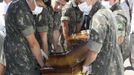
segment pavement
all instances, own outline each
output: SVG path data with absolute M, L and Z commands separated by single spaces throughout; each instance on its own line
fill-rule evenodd
M 125 71 L 125 75 L 134 75 L 134 70 L 132 70 L 129 60 L 130 59 L 126 59 L 124 63 Z

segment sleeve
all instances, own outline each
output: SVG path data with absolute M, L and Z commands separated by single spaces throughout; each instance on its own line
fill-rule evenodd
M 116 17 L 117 25 L 117 30 L 118 28 L 117 32 L 117 36 L 118 35 L 121 36 L 119 35 L 125 36 L 125 29 L 127 25 L 127 19 L 123 12 L 124 11 L 118 11 L 115 17 Z
M 69 15 L 70 17 L 70 12 L 69 8 L 64 7 L 62 11 L 61 21 L 66 20 L 70 20 L 70 18 Z
M 83 19 L 83 15 L 81 11 L 80 10 L 76 12 L 79 14 L 75 17 L 77 17 L 77 23 L 81 23 Z
M 35 33 L 33 32 L 35 31 L 33 25 L 34 27 L 35 22 L 32 14 L 28 11 L 23 8 L 22 9 L 18 9 L 18 11 L 16 13 L 16 19 L 17 27 L 16 28 L 25 36 L 27 36 L 31 34 L 31 33 Z
M 42 13 L 37 16 L 36 17 L 36 23 L 37 31 L 40 32 L 48 32 L 49 18 L 48 19 L 49 14 L 47 9 L 44 8 L 42 12 Z
M 87 45 L 86 45 L 90 50 L 95 52 L 98 53 L 99 53 L 102 47 L 104 40 L 106 36 L 106 31 L 107 27 L 106 24 L 106 20 L 104 16 L 102 15 L 97 15 L 93 16 L 93 19 L 91 21 L 92 29 L 91 27 L 90 38 L 88 41 Z

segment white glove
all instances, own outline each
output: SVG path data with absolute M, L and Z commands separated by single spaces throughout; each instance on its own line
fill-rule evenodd
M 41 53 L 43 56 L 43 58 L 44 56 L 46 60 L 48 60 L 48 56 L 41 48 Z
M 92 66 L 91 65 L 89 66 L 83 66 L 82 70 L 82 74 L 83 73 L 87 75 L 91 74 L 92 70 Z

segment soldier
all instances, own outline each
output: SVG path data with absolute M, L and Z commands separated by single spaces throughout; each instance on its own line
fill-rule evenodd
M 127 5 L 127 0 L 121 0 L 120 3 L 120 5 L 126 16 L 127 20 L 127 24 L 125 30 L 125 36 L 124 41 L 120 47 L 121 47 L 124 61 L 126 60 L 126 57 L 127 59 L 130 55 L 131 47 L 132 46 L 130 42 L 130 28 L 131 30 L 130 19 L 131 19 L 130 16 L 130 11 L 128 3 Z
M 82 15 L 83 17 L 82 13 L 78 7 L 78 4 L 82 1 L 80 0 L 70 0 L 65 6 L 62 11 L 62 15 L 61 19 L 62 23 L 63 37 L 64 35 L 65 42 L 67 45 L 67 47 L 71 47 L 71 44 L 68 40 L 68 39 L 72 34 L 80 32 L 81 27 L 80 23 L 82 19 Z
M 4 72 L 6 64 L 5 57 L 3 49 L 4 49 L 3 46 L 4 42 L 4 38 L 6 34 L 5 31 L 5 18 L 6 12 L 8 7 L 11 2 L 11 0 L 2 0 L 4 1 L 0 3 L 0 75 L 4 75 Z
M 48 6 L 49 16 L 49 28 L 48 32 L 49 30 L 48 36 L 49 40 L 48 38 L 49 44 L 49 49 L 51 49 L 51 45 L 55 46 L 54 47 L 54 50 L 59 51 L 61 50 L 59 50 L 60 46 L 61 45 L 58 45 L 60 34 L 60 28 L 61 20 L 60 22 L 61 15 L 61 11 L 62 7 L 66 4 L 67 1 L 68 3 L 68 0 L 51 0 L 51 5 Z
M 83 69 L 82 72 L 85 73 L 89 70 L 88 66 L 92 63 L 92 74 L 95 75 L 124 75 L 123 62 L 123 61 L 120 49 L 119 49 L 117 44 L 116 43 L 116 30 L 115 32 L 116 27 L 115 25 L 116 23 L 115 18 L 111 10 L 107 9 L 104 8 L 99 1 L 100 0 L 85 0 L 84 2 L 80 4 L 80 7 L 84 9 L 90 9 L 90 13 L 93 12 L 94 12 L 94 16 L 93 14 L 91 21 L 90 19 L 91 32 L 89 33 L 90 37 L 88 41 L 88 42 L 85 47 L 89 50 L 88 54 L 85 61 L 83 65 Z M 87 4 L 85 5 L 89 7 L 82 6 L 84 5 L 82 4 Z
M 48 59 L 48 55 L 47 57 L 48 53 L 48 43 L 47 39 L 48 39 L 47 35 L 48 33 L 49 19 L 48 20 L 49 15 L 48 17 L 49 13 L 46 5 L 44 5 L 44 8 L 43 8 L 41 13 L 37 15 L 35 13 L 36 30 L 37 30 L 35 34 L 38 41 L 40 45 L 41 49 L 45 50 L 44 51 L 43 56 L 47 59 Z M 43 51 L 42 50 L 42 52 L 43 52 Z M 45 55 L 44 56 L 44 54 L 45 54 Z
M 129 35 L 128 26 L 129 28 L 128 20 L 127 16 L 121 7 L 120 4 L 119 0 L 107 0 L 107 3 L 109 3 L 109 6 L 112 8 L 110 8 L 113 12 L 116 18 L 117 24 L 116 23 L 117 31 L 117 42 L 120 47 L 120 48 L 123 56 L 124 62 L 127 57 L 128 55 L 129 57 L 130 50 L 129 52 L 130 43 L 129 39 Z
M 127 30 L 128 25 L 128 21 L 127 16 L 121 7 L 119 3 L 119 0 L 113 1 L 115 0 L 110 0 L 112 1 L 108 0 L 110 1 L 111 6 L 112 5 L 111 9 L 115 15 L 117 23 L 116 26 L 117 24 L 117 43 L 119 44 L 122 54 L 124 62 L 127 57 L 125 56 L 126 54 L 129 55 L 130 51 L 129 50 L 130 44 L 129 37 L 128 28 Z
M 8 9 L 5 22 L 6 28 L 6 36 L 4 42 L 4 51 L 6 59 L 6 75 L 39 75 L 40 73 L 40 67 L 43 68 L 44 66 L 43 58 L 41 53 L 39 44 L 36 39 L 34 34 L 35 28 L 35 22 L 33 14 L 37 15 L 41 13 L 44 6 L 44 4 L 42 0 L 14 0 L 10 5 Z M 39 63 L 39 67 L 38 65 Z
M 121 5 L 124 11 L 126 12 L 128 21 L 127 34 L 127 36 L 126 37 L 131 39 L 126 39 L 129 40 L 128 42 L 126 42 L 126 44 L 125 43 L 126 47 L 127 45 L 126 46 L 127 43 L 128 45 L 128 46 L 127 50 L 124 50 L 127 52 L 123 52 L 126 54 L 124 54 L 125 58 L 130 57 L 130 63 L 133 69 L 134 69 L 134 46 L 133 48 L 134 44 L 133 37 L 134 39 L 133 34 L 134 30 L 133 27 L 134 29 L 133 25 L 134 27 L 133 23 L 134 25 L 133 20 L 134 13 L 133 15 L 134 10 L 134 6 L 133 3 L 134 5 L 134 0 L 121 0 L 122 4 L 123 5 Z M 128 54 L 129 51 L 131 51 L 129 55 Z M 128 44 L 129 43 L 130 40 L 130 42 L 130 44 Z

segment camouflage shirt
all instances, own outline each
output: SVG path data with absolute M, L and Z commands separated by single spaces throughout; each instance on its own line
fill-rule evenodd
M 76 29 L 76 25 L 81 22 L 83 16 L 82 13 L 74 1 L 76 0 L 72 0 L 68 2 L 64 7 L 62 11 L 62 14 L 61 21 L 66 20 L 70 22 L 68 23 L 69 29 L 69 35 L 73 34 L 74 32 L 75 34 Z
M 34 33 L 35 29 L 35 23 L 34 18 L 30 9 L 26 2 L 26 0 L 17 0 L 13 1 L 9 7 L 8 12 L 7 10 L 6 23 L 6 34 L 7 34 L 5 38 L 4 49 L 5 54 L 6 58 L 7 65 L 6 68 L 6 73 L 10 75 L 39 75 L 40 73 L 39 68 L 37 64 L 37 62 L 34 57 L 29 46 L 27 41 L 25 37 L 31 34 L 32 33 Z
M 120 46 L 122 53 L 124 61 L 126 60 L 124 59 L 127 59 L 130 55 L 131 46 L 130 39 L 130 33 L 131 29 L 130 18 L 131 20 L 130 16 L 130 12 L 129 7 L 125 1 L 124 2 L 120 4 L 120 5 L 126 16 L 127 20 L 127 25 L 125 27 L 125 36 L 123 44 L 120 45 Z
M 130 19 L 131 19 L 130 16 L 130 12 L 129 7 L 126 2 L 124 2 L 120 4 L 121 7 L 125 14 L 127 18 L 127 22 L 126 35 L 129 36 L 130 34 L 131 29 L 130 31 L 131 28 Z
M 36 16 L 35 17 L 36 27 L 38 32 L 48 32 L 49 21 L 49 17 L 48 19 L 49 15 L 48 17 L 49 13 L 47 8 L 44 8 L 42 12 L 40 12 L 42 13 Z
M 123 62 L 122 56 L 120 51 L 117 45 L 116 44 L 116 37 L 115 22 L 116 22 L 112 12 L 108 9 L 99 9 L 93 16 L 90 22 L 91 26 L 90 38 L 87 44 L 87 47 L 91 50 L 97 53 L 98 53 L 98 55 L 95 61 L 93 62 L 92 67 L 92 71 L 93 71 L 92 75 L 124 75 Z M 98 8 L 97 3 L 93 6 L 93 7 L 91 11 L 95 9 L 93 8 Z
M 54 12 L 52 8 L 52 7 L 49 6 L 48 8 L 49 16 L 49 30 L 53 30 L 51 31 L 55 30 L 59 30 L 61 23 L 60 19 L 61 17 L 61 11 L 57 12 Z
M 125 13 L 119 4 L 117 3 L 118 4 L 114 4 L 111 9 L 112 9 L 113 12 L 116 18 L 117 24 L 116 24 L 118 29 L 117 30 L 117 38 L 120 36 L 124 36 L 124 40 L 122 44 L 120 46 L 121 51 L 123 56 L 124 62 L 126 58 L 129 57 L 130 49 L 129 50 L 130 46 L 129 33 L 130 35 L 129 31 L 130 33 L 130 28 L 128 31 L 128 27 L 130 27 L 129 23 L 129 19 L 126 17 L 129 16 L 125 14 Z
M 41 40 L 39 33 L 42 32 L 46 32 L 47 34 L 49 27 L 49 13 L 47 8 L 43 8 L 43 11 L 38 15 L 34 15 L 35 20 L 36 24 L 35 25 L 36 29 L 35 36 L 36 34 L 36 38 L 40 44 L 40 47 L 42 43 Z
M 51 6 L 48 6 L 48 20 L 49 18 L 48 25 L 48 42 L 51 44 L 52 43 L 53 33 L 54 30 L 60 30 L 61 20 L 60 21 L 61 15 L 61 11 L 57 12 L 54 12 Z M 50 44 L 49 46 L 51 46 Z M 50 49 L 51 49 L 51 48 L 50 47 Z
M 0 32 L 0 64 L 4 65 L 5 67 L 6 65 L 5 57 L 4 53 L 3 48 L 4 41 L 4 37 Z
M 126 16 L 124 12 L 118 3 L 116 4 L 114 4 L 111 9 L 113 12 L 116 18 L 117 24 L 116 23 L 117 31 L 117 37 L 121 35 L 124 36 L 125 36 L 125 30 L 127 26 L 127 20 Z

